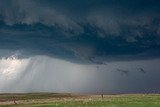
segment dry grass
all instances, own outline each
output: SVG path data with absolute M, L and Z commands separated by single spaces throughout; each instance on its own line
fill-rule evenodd
M 104 98 L 101 97 L 101 95 L 85 95 L 67 94 L 63 94 L 45 93 L 35 93 L 37 94 L 31 93 L 33 94 L 0 94 L 0 107 L 160 107 L 160 95 L 158 94 L 134 94 L 110 95 L 104 95 Z M 14 99 L 16 101 L 17 105 L 14 103 Z

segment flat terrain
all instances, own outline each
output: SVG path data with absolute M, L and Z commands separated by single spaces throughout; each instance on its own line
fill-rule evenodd
M 0 107 L 160 107 L 160 94 L 131 94 L 113 95 L 104 95 L 103 99 L 101 95 L 83 95 L 67 94 L 63 94 L 45 93 L 35 93 L 37 94 L 32 93 L 28 94 L 0 94 Z

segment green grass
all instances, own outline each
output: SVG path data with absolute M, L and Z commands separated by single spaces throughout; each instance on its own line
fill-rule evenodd
M 0 99 L 3 99 L 7 102 L 0 102 L 0 107 L 160 107 L 160 95 L 158 94 L 141 94 L 123 95 L 107 95 L 102 99 L 100 95 L 83 96 L 67 94 L 51 94 L 47 93 L 49 94 L 30 94 L 6 95 L 0 95 Z M 14 105 L 13 100 L 13 96 L 15 96 L 16 101 L 18 105 Z

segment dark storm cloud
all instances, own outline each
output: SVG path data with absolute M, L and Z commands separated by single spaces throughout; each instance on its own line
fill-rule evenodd
M 156 0 L 87 0 L 0 0 L 0 85 L 0 92 L 79 92 L 97 93 L 101 92 L 116 93 L 120 93 L 159 92 L 159 80 L 160 44 L 160 1 Z
M 159 57 L 160 53 L 160 16 L 159 14 L 160 10 L 159 6 L 160 2 L 155 0 L 147 0 L 149 1 L 139 0 L 130 1 L 124 0 L 120 1 L 116 0 L 80 0 L 82 1 L 72 0 L 67 1 L 61 0 L 37 0 L 33 1 L 29 0 L 1 0 L 0 7 L 0 48 L 6 50 L 18 50 L 25 55 L 40 55 L 42 54 L 51 56 L 61 58 L 72 61 L 83 61 L 95 63 L 102 63 L 106 60 L 123 60 L 144 59 L 155 58 Z

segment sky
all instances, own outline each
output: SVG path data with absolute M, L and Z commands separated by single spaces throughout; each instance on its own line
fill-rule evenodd
M 160 93 L 160 65 L 160 5 L 160 1 L 156 0 L 78 0 L 0 0 L 0 93 L 41 92 L 53 92 L 82 93 L 104 93 L 108 94 L 121 93 Z

